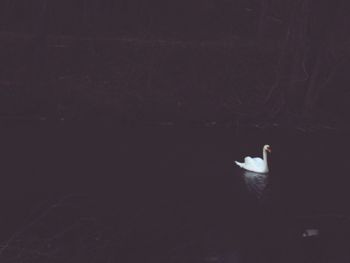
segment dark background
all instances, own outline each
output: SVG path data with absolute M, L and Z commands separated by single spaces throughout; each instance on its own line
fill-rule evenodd
M 349 63 L 349 6 L 346 1 L 276 1 L 272 0 L 250 1 L 227 0 L 211 1 L 91 1 L 42 1 L 2 1 L 0 9 L 2 13 L 0 24 L 1 40 L 1 118 L 47 119 L 110 119 L 114 122 L 203 124 L 208 123 L 231 125 L 237 122 L 253 124 L 270 124 L 275 122 L 295 126 L 308 124 L 348 128 L 349 92 L 347 87 Z
M 0 2 L 0 171 L 2 181 L 0 188 L 0 263 L 35 262 L 100 262 L 213 262 L 224 263 L 247 262 L 350 262 L 350 218 L 348 182 L 349 114 L 349 81 L 350 5 L 344 0 L 259 0 L 254 1 L 226 0 L 161 1 L 121 0 L 5 0 Z M 246 156 L 260 156 L 263 144 L 270 144 L 273 150 L 269 163 L 271 170 L 266 181 L 248 180 L 245 172 L 234 165 L 234 160 L 241 160 Z M 302 233 L 309 228 L 320 230 L 320 236 L 303 238 Z

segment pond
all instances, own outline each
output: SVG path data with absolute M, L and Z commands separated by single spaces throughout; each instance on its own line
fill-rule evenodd
M 2 130 L 1 147 L 1 195 L 2 217 L 0 258 L 2 262 L 11 262 L 15 258 L 24 262 L 121 262 L 294 262 L 326 258 L 331 262 L 350 257 L 345 241 L 350 239 L 348 175 L 348 134 L 334 131 L 322 131 L 311 133 L 279 128 L 267 129 L 182 128 L 168 127 L 141 127 L 129 128 L 93 125 L 71 126 L 66 125 L 33 127 L 22 125 Z M 266 175 L 256 174 L 242 170 L 234 164 L 234 160 L 242 160 L 246 156 L 261 156 L 263 144 L 270 144 L 273 152 L 269 157 L 270 172 Z

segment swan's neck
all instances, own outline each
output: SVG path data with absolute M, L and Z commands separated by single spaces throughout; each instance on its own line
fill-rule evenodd
M 264 148 L 263 153 L 263 159 L 264 163 L 266 166 L 267 167 L 268 167 L 267 156 L 267 152 Z

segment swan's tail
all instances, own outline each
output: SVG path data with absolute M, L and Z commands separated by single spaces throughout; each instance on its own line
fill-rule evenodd
M 242 163 L 235 161 L 236 165 L 237 165 L 242 168 L 243 167 L 243 163 Z

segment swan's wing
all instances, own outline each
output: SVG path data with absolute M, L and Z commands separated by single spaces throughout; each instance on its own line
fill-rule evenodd
M 258 166 L 257 165 L 257 161 L 255 159 L 257 158 L 253 158 L 249 156 L 248 156 L 244 158 L 244 167 L 245 169 L 253 171 L 257 169 L 258 168 L 260 167 Z
M 245 157 L 245 165 L 247 168 L 254 169 L 258 169 L 262 167 L 263 167 L 264 163 L 262 159 L 257 157 L 258 158 Z
M 268 169 L 265 162 L 260 158 L 256 157 L 258 158 L 245 157 L 245 162 L 243 166 L 240 166 L 243 168 L 247 170 L 259 173 L 263 173 L 268 172 Z
M 245 157 L 244 161 L 246 165 L 250 165 L 248 166 L 253 165 L 254 165 L 254 159 L 248 156 L 246 157 Z
M 252 158 L 255 165 L 255 166 L 260 167 L 264 166 L 264 162 L 263 159 L 262 159 L 258 157 L 254 158 Z

